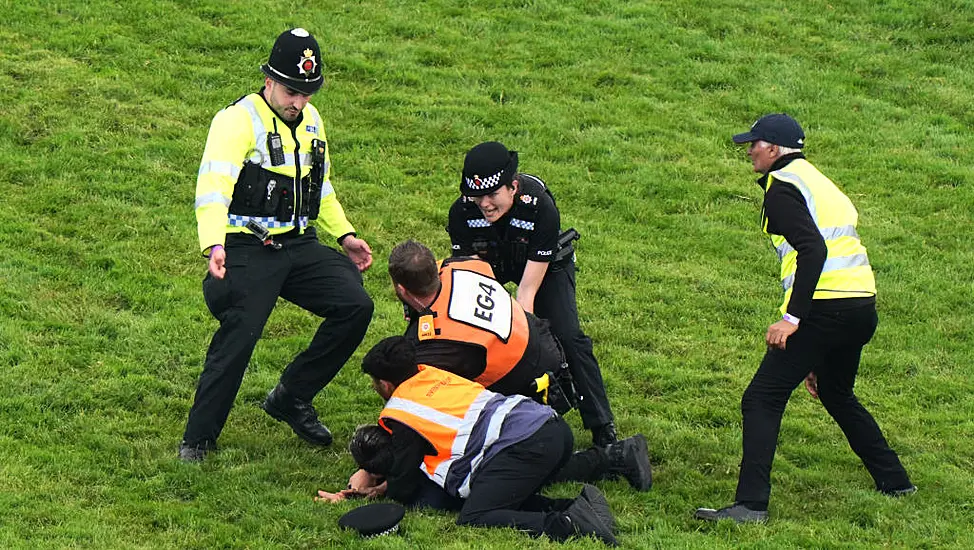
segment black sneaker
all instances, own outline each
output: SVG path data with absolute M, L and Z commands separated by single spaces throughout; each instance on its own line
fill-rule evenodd
M 609 528 L 614 534 L 617 528 L 615 519 L 611 512 L 607 500 L 602 492 L 595 486 L 589 484 L 585 484 L 579 496 L 586 500 L 591 506 L 593 510 L 605 526 Z
M 194 444 L 187 444 L 184 440 L 180 445 L 178 454 L 178 458 L 184 462 L 191 463 L 195 463 L 202 462 L 208 453 L 216 448 L 214 443 L 206 441 Z
M 753 510 L 741 504 L 736 504 L 719 509 L 698 508 L 695 513 L 695 518 L 707 521 L 731 520 L 739 524 L 748 523 L 763 523 L 767 521 L 768 517 L 768 511 L 763 511 Z
M 568 520 L 571 524 L 575 534 L 581 536 L 593 535 L 607 544 L 611 546 L 618 546 L 618 542 L 614 535 L 609 527 L 605 525 L 588 500 L 580 496 L 574 500 L 565 512 Z
M 610 445 L 606 449 L 609 461 L 609 476 L 623 476 L 633 488 L 639 491 L 648 491 L 652 486 L 652 471 L 648 454 L 648 445 L 642 433 Z
M 263 410 L 275 419 L 287 423 L 300 438 L 314 445 L 327 446 L 331 444 L 333 440 L 332 434 L 318 419 L 317 413 L 311 403 L 300 400 L 292 396 L 282 384 L 278 384 L 268 395 L 262 405 Z

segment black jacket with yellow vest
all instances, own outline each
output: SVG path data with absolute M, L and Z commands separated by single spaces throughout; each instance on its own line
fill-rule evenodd
M 430 307 L 414 315 L 405 336 L 416 344 L 417 361 L 450 371 L 477 382 L 496 392 L 508 395 L 520 393 L 530 395 L 530 383 L 547 371 L 557 372 L 562 362 L 558 344 L 540 319 L 525 311 L 495 278 L 491 267 L 486 261 L 470 258 L 450 258 L 442 262 L 440 272 L 441 289 Z
M 848 197 L 798 152 L 781 157 L 775 162 L 767 174 L 757 180 L 765 191 L 762 220 L 762 228 L 770 237 L 781 264 L 780 275 L 784 298 L 780 311 L 803 319 L 811 309 L 830 310 L 846 308 L 875 301 L 876 288 L 868 257 L 857 232 L 858 214 Z
M 245 226 L 250 219 L 259 222 L 274 235 L 296 230 L 302 232 L 311 220 L 317 219 L 320 226 L 336 238 L 354 231 L 338 201 L 330 180 L 330 159 L 322 118 L 309 102 L 295 121 L 287 123 L 272 110 L 262 95 L 262 91 L 244 96 L 215 115 L 211 124 L 197 179 L 195 207 L 200 248 L 206 254 L 213 245 L 223 244 L 227 233 L 246 232 Z M 279 148 L 268 136 L 280 136 Z

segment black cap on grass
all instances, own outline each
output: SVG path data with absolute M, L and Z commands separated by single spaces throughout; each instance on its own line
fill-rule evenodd
M 405 508 L 399 504 L 391 503 L 373 503 L 356 508 L 342 515 L 338 522 L 339 526 L 345 529 L 356 530 L 362 537 L 369 538 L 399 532 L 399 525 L 405 514 Z

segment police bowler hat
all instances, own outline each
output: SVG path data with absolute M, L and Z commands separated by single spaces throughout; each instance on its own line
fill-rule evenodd
M 294 28 L 283 33 L 278 37 L 272 49 L 267 63 L 261 66 L 262 72 L 275 81 L 297 92 L 308 95 L 312 94 L 320 88 L 323 82 L 321 67 L 320 49 L 316 40 L 308 31 L 302 28 Z
M 748 132 L 734 135 L 732 139 L 736 144 L 747 143 L 760 140 L 780 146 L 798 149 L 803 148 L 805 135 L 802 128 L 796 120 L 784 113 L 777 113 L 763 116 L 754 123 Z
M 511 182 L 517 170 L 518 158 L 516 151 L 510 151 L 501 143 L 495 141 L 482 143 L 472 148 L 466 155 L 462 172 L 460 188 L 461 194 L 465 196 L 481 196 L 489 194 L 498 188 Z
M 345 529 L 350 529 L 356 531 L 363 537 L 368 538 L 399 532 L 399 525 L 405 514 L 405 508 L 399 504 L 391 503 L 373 503 L 356 508 L 345 514 L 339 519 L 339 526 Z

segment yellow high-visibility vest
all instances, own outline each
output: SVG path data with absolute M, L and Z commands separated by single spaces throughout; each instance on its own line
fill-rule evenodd
M 876 290 L 874 276 L 868 260 L 866 249 L 861 243 L 857 230 L 858 213 L 851 201 L 832 182 L 805 159 L 797 159 L 770 173 L 766 183 L 766 193 L 775 182 L 794 185 L 802 194 L 812 218 L 823 237 L 828 250 L 827 257 L 813 295 L 816 300 L 875 296 Z M 781 235 L 769 234 L 773 245 L 781 262 L 780 276 L 785 297 L 779 311 L 786 313 L 793 289 L 794 278 L 797 267 L 797 252 Z M 762 227 L 766 234 L 768 222 L 766 217 Z
M 309 103 L 304 108 L 301 124 L 292 131 L 273 111 L 259 94 L 255 93 L 246 96 L 216 114 L 211 124 L 197 179 L 195 207 L 200 248 L 205 254 L 211 246 L 224 243 L 226 234 L 248 231 L 244 227 L 251 218 L 260 223 L 273 234 L 286 233 L 298 226 L 302 232 L 309 222 L 308 218 L 295 211 L 288 221 L 275 216 L 258 216 L 236 215 L 230 211 L 235 186 L 242 177 L 246 163 L 282 176 L 277 184 L 288 191 L 296 202 L 300 192 L 300 180 L 311 173 L 312 141 L 317 138 L 325 143 L 325 162 L 318 220 L 323 229 L 336 238 L 355 231 L 347 219 L 330 182 L 330 159 L 322 120 L 317 110 Z M 274 167 L 268 148 L 267 136 L 276 130 L 280 136 L 284 154 L 284 163 Z

